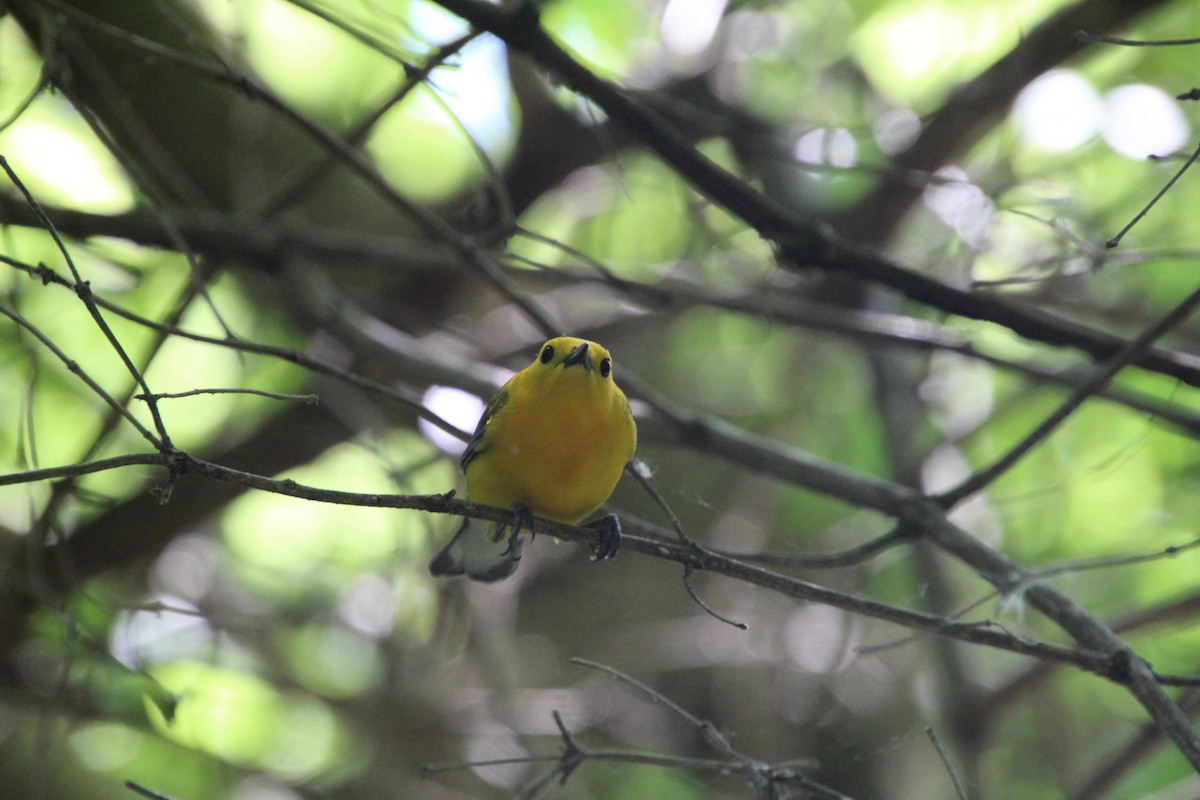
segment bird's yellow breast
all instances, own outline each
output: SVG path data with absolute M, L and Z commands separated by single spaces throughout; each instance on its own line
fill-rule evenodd
M 468 496 L 474 501 L 504 507 L 523 502 L 537 516 L 570 524 L 581 522 L 609 498 L 626 463 L 632 458 L 636 445 L 636 431 L 626 397 L 607 374 L 603 376 L 593 369 L 535 364 L 518 374 L 503 387 L 496 400 L 503 398 L 492 418 L 487 420 L 478 454 L 469 462 L 466 478 Z

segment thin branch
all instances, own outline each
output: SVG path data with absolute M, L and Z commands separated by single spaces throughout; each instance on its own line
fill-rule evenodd
M 668 518 L 671 527 L 681 544 L 690 544 L 691 540 L 686 534 L 678 517 L 662 495 L 653 484 L 651 470 L 645 462 L 639 459 L 635 459 L 627 464 L 624 469 L 625 473 L 632 476 Z
M 685 589 L 690 598 L 707 614 L 717 620 L 740 630 L 748 630 L 748 625 L 724 616 L 720 614 L 710 607 L 696 592 L 690 581 L 692 570 L 690 567 L 685 567 L 683 572 L 682 579 Z
M 927 736 L 930 740 L 942 762 L 946 771 L 951 779 L 956 796 L 960 800 L 968 800 L 958 776 L 933 728 L 928 726 L 925 730 Z
M 723 762 L 700 760 L 696 766 L 679 762 L 692 762 L 692 759 L 682 759 L 673 765 L 702 770 L 710 765 L 724 764 L 723 772 L 740 772 L 746 777 L 755 793 L 755 798 L 775 798 L 774 784 L 781 783 L 797 786 L 827 797 L 848 800 L 846 796 L 831 788 L 810 780 L 795 770 L 781 765 L 773 765 L 758 761 L 737 751 L 723 734 L 709 721 L 698 718 L 660 692 L 621 671 L 602 663 L 580 658 L 570 658 L 570 663 L 599 670 L 647 695 L 652 702 L 663 706 L 696 728 L 708 744 L 730 760 Z M 560 720 L 556 720 L 568 744 L 568 751 L 573 749 L 580 758 L 603 758 L 602 751 L 582 751 L 569 737 Z
M 43 468 L 14 473 L 0 475 L 0 486 L 23 484 L 74 477 L 131 466 L 152 466 L 161 467 L 168 466 L 167 456 L 160 453 L 150 453 L 140 454 L 134 453 L 86 462 L 60 466 Z
M 44 346 L 60 360 L 68 370 L 74 374 L 87 385 L 89 389 L 105 402 L 109 407 L 123 418 L 157 449 L 164 449 L 165 443 L 133 416 L 131 412 L 115 399 L 88 374 L 79 364 L 64 353 L 47 335 L 17 312 L 0 304 L 0 314 L 4 315 L 29 332 Z
M 667 516 L 680 544 L 700 550 L 700 546 L 686 535 L 681 522 L 664 498 L 652 484 L 649 467 L 643 461 L 632 461 L 625 466 L 625 472 L 633 476 L 640 486 L 644 489 Z M 687 594 L 705 613 L 717 620 L 740 630 L 748 630 L 748 625 L 725 616 L 712 609 L 697 593 L 691 582 L 692 568 L 685 566 L 682 575 L 682 580 Z
M 991 465 L 966 479 L 958 486 L 938 496 L 936 500 L 946 508 L 951 508 L 992 483 L 1011 468 L 1114 377 L 1120 370 L 1132 363 L 1159 338 L 1190 316 L 1200 303 L 1200 288 L 1197 288 L 1171 311 L 1137 337 L 1129 342 L 1109 361 L 1098 369 L 1032 431 L 1016 445 Z
M 404 59 L 399 51 L 395 50 L 388 42 L 372 35 L 349 23 L 341 16 L 306 0 L 285 0 L 290 4 L 316 17 L 325 23 L 341 31 L 359 43 L 402 66 L 406 73 L 414 73 L 418 71 L 417 67 Z
M 1018 708 L 1017 698 L 1030 693 L 1052 676 L 1059 664 L 1050 662 L 1040 662 L 1033 664 L 988 694 L 984 702 L 962 713 L 971 714 L 971 724 L 987 731 L 1003 713 Z M 1195 592 L 1149 607 L 1140 609 L 1113 619 L 1109 624 L 1113 631 L 1122 634 L 1134 633 L 1147 627 L 1174 622 L 1192 621 L 1200 612 L 1200 592 Z M 1168 678 L 1163 683 L 1175 683 Z
M 1045 583 L 1028 587 L 1025 596 L 1030 604 L 1070 634 L 1085 648 L 1103 653 L 1109 668 L 1128 689 L 1158 726 L 1194 768 L 1200 771 L 1200 740 L 1187 717 L 1163 688 L 1168 682 L 1164 676 L 1158 675 L 1119 636 L 1061 591 Z M 1020 582 L 1023 571 L 1009 559 L 945 520 L 930 516 L 923 525 L 924 535 L 942 549 L 969 565 L 988 581 L 1002 589 Z
M 564 744 L 562 753 L 557 756 L 535 756 L 422 765 L 420 771 L 423 778 L 441 773 L 492 766 L 554 762 L 551 767 L 533 778 L 514 796 L 514 800 L 529 800 L 539 796 L 558 776 L 560 785 L 565 783 L 577 768 L 586 760 L 636 764 L 719 774 L 741 773 L 747 775 L 759 799 L 775 797 L 771 789 L 775 783 L 791 785 L 834 800 L 852 800 L 848 796 L 805 777 L 796 770 L 784 764 L 772 765 L 756 762 L 734 753 L 726 760 L 706 759 L 622 749 L 591 749 L 580 746 L 563 721 L 560 713 L 554 709 L 552 716 Z M 657 695 L 660 700 L 670 703 L 663 695 Z M 683 715 L 688 713 L 675 706 Z M 594 664 L 599 668 L 608 670 L 602 665 Z
M 37 215 L 42 225 L 55 243 L 74 279 L 73 289 L 134 380 L 148 396 L 151 392 L 141 372 L 133 362 L 105 320 L 93 298 L 89 283 L 83 280 L 66 246 L 50 218 L 10 165 L 4 156 L 0 154 L 0 167 Z M 147 405 L 163 448 L 169 448 L 173 446 L 155 402 L 150 400 Z
M 778 250 L 780 263 L 789 268 L 817 267 L 854 276 L 890 287 L 911 299 L 960 316 L 997 323 L 1026 338 L 1049 344 L 1074 347 L 1097 359 L 1110 359 L 1125 343 L 1119 337 L 1018 306 L 999 297 L 968 292 L 893 263 L 871 249 L 837 236 L 832 229 L 814 226 L 800 219 L 745 181 L 716 165 L 656 112 L 637 101 L 630 92 L 598 76 L 566 52 L 540 25 L 536 5 L 527 3 L 513 9 L 477 0 L 436 0 L 439 5 L 536 59 L 543 69 L 605 111 L 616 122 L 638 132 L 639 138 L 696 190 L 749 225 Z M 1192 385 L 1200 385 L 1200 357 L 1150 350 L 1137 359 L 1140 366 L 1179 378 Z
M 391 95 L 343 136 L 344 141 L 350 145 L 359 145 L 385 114 L 405 99 L 436 70 L 478 36 L 478 32 L 470 32 L 438 48 L 419 68 L 411 65 L 386 50 L 379 51 L 402 64 L 405 71 L 405 80 Z M 261 213 L 268 218 L 297 202 L 334 168 L 339 161 L 338 154 L 326 152 L 325 157 L 312 165 L 287 186 L 278 191 L 263 204 Z M 312 10 L 306 2 L 302 7 Z M 370 46 L 376 46 L 373 39 Z
M 913 532 L 898 524 L 888 532 L 854 547 L 842 551 L 826 554 L 807 554 L 783 552 L 738 552 L 715 549 L 714 552 L 737 560 L 753 563 L 780 566 L 794 566 L 810 568 L 841 568 L 859 565 L 894 546 L 913 539 Z
M 219 60 L 214 64 L 181 53 L 159 43 L 114 27 L 80 10 L 52 2 L 53 6 L 69 17 L 84 24 L 124 45 L 144 51 L 194 71 L 197 75 L 228 86 L 251 100 L 260 102 L 295 125 L 313 140 L 333 154 L 390 205 L 413 221 L 428 235 L 443 242 L 508 298 L 548 336 L 560 327 L 546 311 L 525 294 L 519 285 L 508 276 L 490 254 L 454 228 L 436 213 L 400 194 L 364 154 L 345 143 L 341 138 L 282 100 L 267 87 L 248 75 L 236 71 Z
M 1017 582 L 1008 586 L 1002 591 L 996 588 L 948 615 L 948 619 L 959 620 L 991 601 L 1003 597 L 1016 597 L 1032 586 L 1049 578 L 1081 572 L 1113 568 L 1156 561 L 1177 556 L 1200 546 L 1200 539 L 1181 545 L 1171 546 L 1149 553 L 1130 555 L 1098 557 L 1072 560 L 1029 571 Z M 918 635 L 910 635 L 879 644 L 859 647 L 858 653 L 874 653 L 908 644 L 916 639 Z M 1129 628 L 1124 621 L 1111 626 L 1114 632 L 1123 632 Z M 1183 683 L 1173 681 L 1177 686 Z
M 228 394 L 238 394 L 258 396 L 279 400 L 300 402 L 311 405 L 319 404 L 320 400 L 319 396 L 315 394 L 293 394 L 245 388 L 204 388 L 180 392 L 170 393 L 158 393 L 152 396 L 154 400 L 169 399 L 176 399 L 207 395 Z M 143 400 L 150 399 L 145 395 L 139 394 L 134 396 L 134 399 Z
M 1187 160 L 1155 195 L 1138 214 L 1133 217 L 1115 236 L 1106 241 L 1105 245 L 1109 248 L 1116 248 L 1124 237 L 1136 224 L 1142 220 L 1157 203 L 1192 166 L 1200 156 L 1200 146 L 1198 146 Z
M 276 358 L 396 401 L 409 409 L 416 415 L 449 434 L 465 441 L 469 438 L 469 433 L 448 422 L 423 405 L 420 398 L 400 387 L 365 377 L 315 358 L 294 349 L 260 343 L 238 338 L 216 337 L 192 332 L 172 324 L 157 322 L 130 311 L 98 295 L 93 295 L 98 306 L 131 322 L 162 334 L 242 352 Z M 0 254 L 0 261 L 23 271 L 45 283 L 71 288 L 71 282 L 43 263 L 35 267 Z M 497 387 L 456 371 L 454 385 L 488 396 Z M 442 366 L 440 378 L 446 380 L 446 368 Z
M 23 115 L 33 103 L 49 85 L 45 72 L 43 71 L 34 87 L 26 97 L 17 105 L 7 119 L 0 120 L 0 132 L 5 131 Z
M 125 782 L 125 787 L 131 791 L 149 800 L 172 800 L 168 796 L 149 789 L 136 782 L 130 780 Z
M 1176 557 L 1200 546 L 1200 539 L 1196 539 L 1181 545 L 1173 545 L 1148 553 L 1095 557 L 1071 560 L 1031 571 L 1026 579 L 1026 583 L 1062 575 L 1094 570 L 1106 569 L 1150 562 Z
M 1142 47 L 1183 46 L 1200 44 L 1200 39 L 1196 38 L 1153 40 L 1137 40 L 1113 36 L 1096 34 L 1081 30 L 1076 33 L 1076 39 L 1083 42 L 1112 44 L 1121 46 Z
M 769 317 L 774 320 L 840 335 L 869 344 L 879 343 L 919 350 L 943 350 L 1021 374 L 1034 381 L 1074 387 L 1084 379 L 1077 370 L 1050 368 L 1031 361 L 1018 362 L 980 350 L 959 331 L 929 321 L 858 309 L 833 310 L 770 285 L 748 286 L 738 295 L 716 294 L 685 282 L 667 278 L 652 285 L 615 277 L 599 277 L 566 267 L 556 267 L 552 273 L 543 273 L 540 280 L 600 282 L 634 298 L 667 309 L 704 306 Z M 451 268 L 455 262 L 449 252 L 412 238 L 351 233 L 321 228 L 260 224 L 250 226 L 221 215 L 184 212 L 170 218 L 189 247 L 213 257 L 231 256 L 270 263 L 291 262 L 298 257 L 360 261 L 391 269 L 416 259 Z M 107 236 L 127 239 L 148 246 L 178 248 L 178 242 L 162 234 L 160 225 L 140 211 L 111 217 L 64 209 L 53 209 L 59 230 L 76 237 Z M 1183 405 L 1167 403 L 1140 392 L 1109 385 L 1097 396 L 1156 417 L 1193 436 L 1200 436 L 1200 415 Z M 37 225 L 37 220 L 0 194 L 0 218 L 12 224 Z M 43 265 L 29 266 L 0 254 L 1 261 L 43 280 L 72 285 Z M 128 312 L 97 297 L 100 306 L 131 319 Z M 571 248 L 527 231 L 527 237 L 554 244 L 569 252 Z M 1154 257 L 1169 257 L 1174 254 L 1165 252 Z M 583 262 L 601 267 L 596 261 Z
M 569 663 L 601 671 L 647 696 L 651 701 L 664 707 L 697 729 L 707 743 L 723 755 L 737 759 L 744 759 L 743 755 L 736 751 L 729 742 L 712 723 L 695 716 L 663 694 L 644 683 L 617 669 L 602 663 L 579 657 L 571 657 Z
M 705 759 L 634 750 L 616 749 L 585 749 L 575 745 L 581 759 L 653 766 L 726 775 L 744 771 L 744 764 L 738 760 Z M 497 759 L 486 759 L 421 765 L 420 772 L 424 778 L 443 773 L 461 771 L 480 767 L 561 762 L 564 757 L 560 755 L 535 755 Z M 836 800 L 851 800 L 846 795 L 806 779 L 793 769 L 781 766 L 767 768 L 773 782 L 793 784 Z M 533 779 L 517 797 L 535 796 L 527 793 L 531 787 L 541 789 L 561 773 L 561 763 L 555 763 L 551 769 Z
M 450 762 L 435 764 L 425 764 L 420 767 L 422 778 L 442 773 L 461 771 L 479 767 L 498 766 L 507 766 L 517 764 L 539 763 L 558 760 L 560 756 L 548 755 L 541 756 L 532 755 L 516 757 L 474 760 L 459 762 Z
M 563 721 L 560 712 L 556 708 L 552 713 L 556 725 L 564 742 L 564 750 L 558 765 L 558 770 L 561 775 L 560 785 L 565 785 L 570 776 L 583 760 L 583 752 L 576 743 L 573 737 Z
M 919 350 L 943 350 L 1021 374 L 1035 381 L 1075 387 L 1084 379 L 1078 370 L 1050 368 L 1031 361 L 1017 362 L 978 349 L 962 332 L 929 321 L 858 309 L 831 310 L 768 283 L 743 287 L 742 294 L 718 294 L 670 277 L 651 285 L 612 276 L 606 277 L 558 266 L 551 272 L 542 272 L 539 280 L 601 282 L 633 298 L 667 309 L 706 306 L 768 317 L 775 320 L 844 336 L 869 344 L 879 343 Z M 261 224 L 246 225 L 226 216 L 185 212 L 169 218 L 189 247 L 214 257 L 236 256 L 269 264 L 288 263 L 301 258 L 367 261 L 387 270 L 417 260 L 449 269 L 456 263 L 449 251 L 413 238 L 350 233 L 330 229 Z M 179 249 L 178 241 L 161 233 L 161 225 L 140 211 L 111 217 L 57 208 L 52 212 L 59 229 L 79 238 L 98 235 L 129 239 L 144 245 Z M 1200 415 L 1182 405 L 1165 403 L 1149 395 L 1109 385 L 1097 396 L 1162 419 L 1192 436 L 1200 436 Z M 14 224 L 37 225 L 37 219 L 0 194 L 0 218 Z M 33 268 L 0 255 L 0 260 L 43 280 L 49 279 L 44 264 Z M 572 251 L 568 246 L 527 231 L 524 235 Z M 606 272 L 604 266 L 579 254 L 585 265 Z M 1165 252 L 1153 254 L 1155 258 L 1188 256 L 1192 254 Z M 103 308 L 123 312 L 96 298 Z M 528 270 L 520 275 L 528 280 Z

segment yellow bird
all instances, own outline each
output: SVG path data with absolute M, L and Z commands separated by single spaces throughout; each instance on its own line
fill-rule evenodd
M 626 396 L 614 381 L 611 354 L 599 344 L 574 337 L 557 337 L 542 345 L 533 363 L 512 377 L 491 399 L 461 459 L 468 498 L 475 502 L 513 509 L 514 524 L 467 519 L 451 541 L 432 560 L 429 571 L 438 576 L 465 574 L 479 581 L 496 581 L 510 576 L 516 568 L 521 549 L 520 532 L 530 527 L 534 516 L 575 525 L 596 511 L 610 496 L 636 448 L 636 429 Z M 613 558 L 620 543 L 620 524 L 613 514 L 599 521 L 602 537 L 593 557 L 597 559 Z

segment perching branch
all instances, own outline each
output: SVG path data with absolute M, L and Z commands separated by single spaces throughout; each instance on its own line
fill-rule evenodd
M 924 632 L 1040 658 L 1062 661 L 1123 684 L 1128 680 L 1127 670 L 1102 651 L 1070 647 L 1019 637 L 987 622 L 957 622 L 831 589 L 745 563 L 718 554 L 663 539 L 628 533 L 622 539 L 623 550 L 674 562 L 696 571 L 712 572 L 766 588 L 796 599 L 825 603 L 855 613 Z M 348 492 L 305 485 L 290 479 L 276 479 L 230 468 L 179 452 L 134 454 L 78 465 L 58 467 L 0 476 L 0 485 L 55 479 L 130 466 L 156 466 L 167 470 L 174 481 L 187 476 L 204 478 L 266 492 L 323 503 L 379 508 L 407 509 L 463 516 L 498 522 L 511 522 L 511 511 L 457 499 L 453 493 L 430 495 L 398 495 Z M 531 532 L 591 546 L 596 544 L 599 534 L 590 528 L 569 526 L 536 518 Z M 642 523 L 627 516 L 623 524 L 627 531 L 642 532 Z M 1172 676 L 1163 677 L 1168 682 L 1179 682 Z M 1037 586 L 1027 590 L 1031 595 L 1039 591 Z M 71 540 L 60 546 L 72 549 Z

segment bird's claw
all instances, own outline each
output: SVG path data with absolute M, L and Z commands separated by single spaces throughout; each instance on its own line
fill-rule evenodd
M 515 560 L 520 559 L 518 542 L 518 538 L 522 530 L 529 529 L 531 540 L 534 534 L 532 529 L 534 518 L 532 510 L 526 505 L 517 501 L 511 508 L 514 519 L 511 531 L 508 537 L 507 546 L 502 555 L 512 554 Z M 503 527 L 499 530 L 502 534 Z
M 610 514 L 587 526 L 598 531 L 599 537 L 592 549 L 591 560 L 596 561 L 610 560 L 615 557 L 620 547 L 622 536 L 621 525 L 616 515 Z

